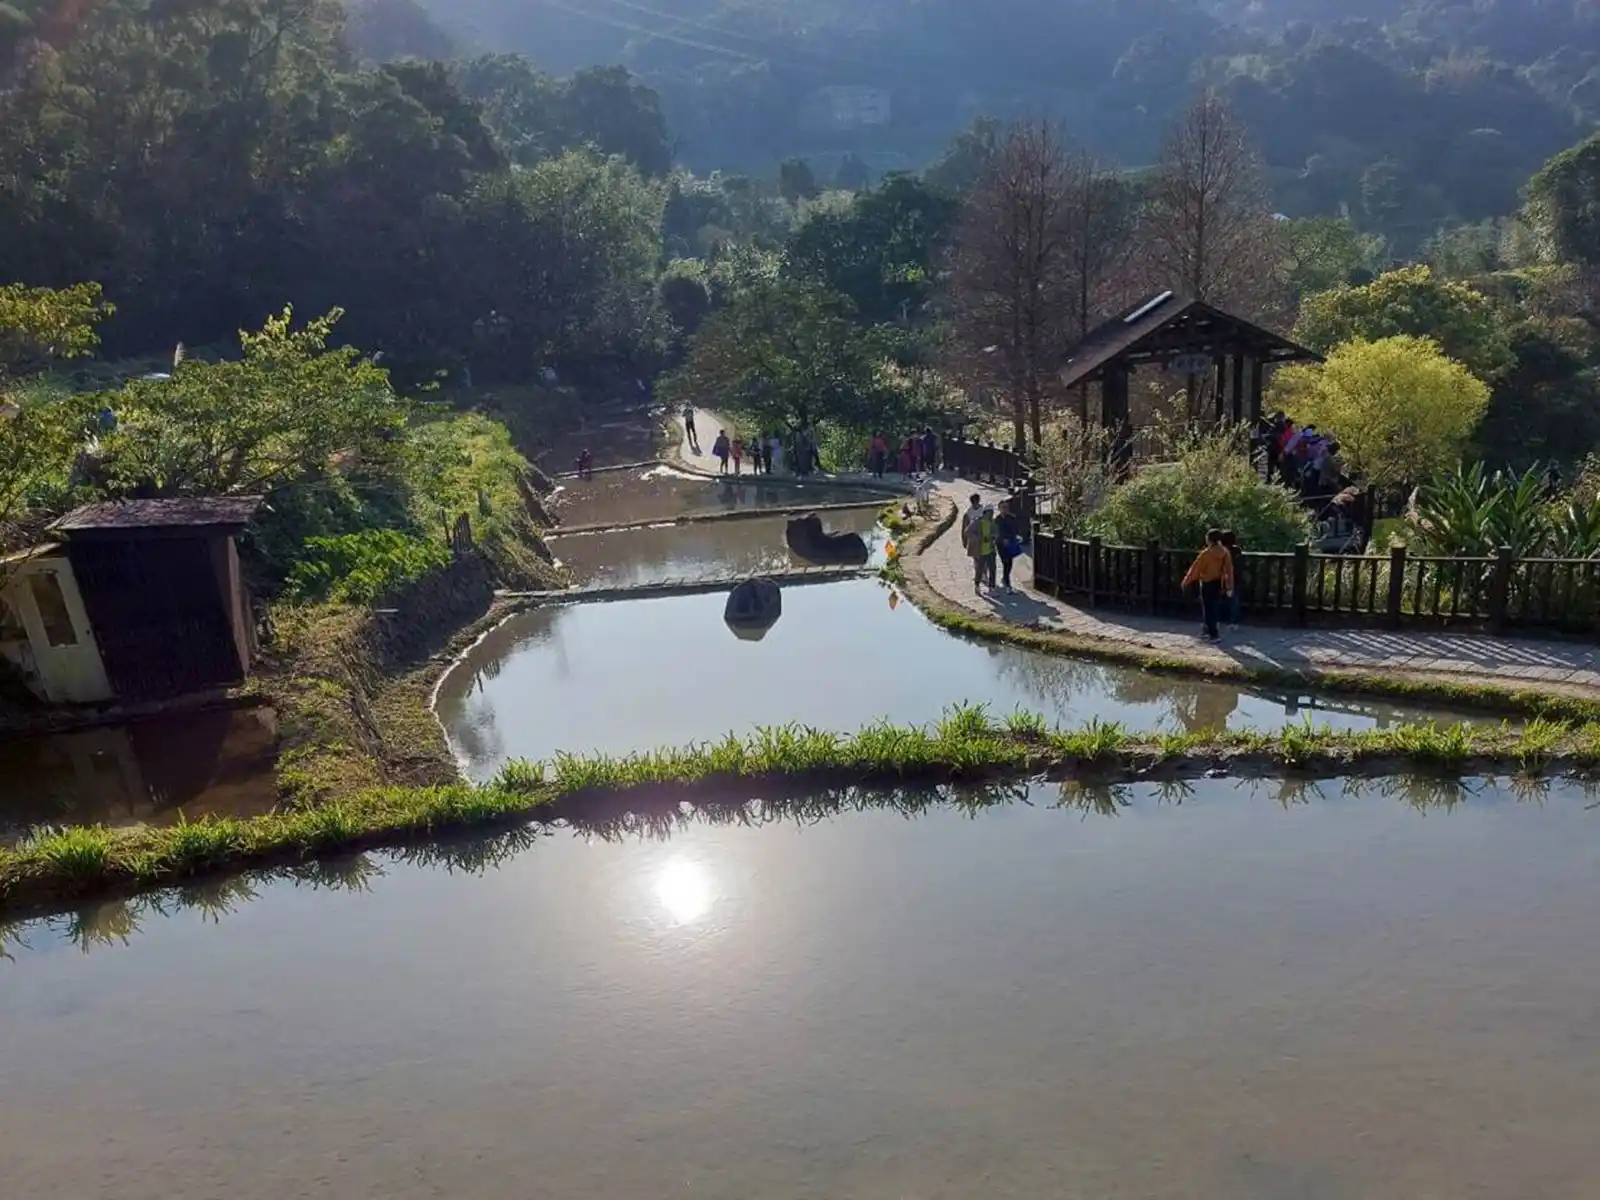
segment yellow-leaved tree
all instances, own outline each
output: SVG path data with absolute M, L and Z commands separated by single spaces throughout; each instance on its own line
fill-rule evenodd
M 1490 389 L 1464 365 L 1445 356 L 1432 340 L 1403 334 L 1374 341 L 1354 340 L 1334 348 L 1322 365 L 1281 368 L 1273 383 L 1275 406 L 1302 424 L 1312 424 L 1338 441 L 1346 467 L 1378 489 L 1413 483 L 1455 466 L 1487 408 Z

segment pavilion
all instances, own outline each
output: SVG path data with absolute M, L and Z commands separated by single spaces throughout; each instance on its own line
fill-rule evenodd
M 1129 381 L 1136 368 L 1147 366 L 1169 370 L 1191 378 L 1215 373 L 1215 421 L 1253 422 L 1261 418 L 1267 366 L 1324 361 L 1319 354 L 1253 323 L 1206 304 L 1166 291 L 1150 297 L 1094 329 L 1067 353 L 1060 380 L 1067 389 L 1096 382 L 1100 385 L 1102 425 L 1124 437 L 1130 428 Z

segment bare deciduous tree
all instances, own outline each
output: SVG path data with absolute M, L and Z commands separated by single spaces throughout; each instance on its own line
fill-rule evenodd
M 1046 121 L 1030 121 L 1012 126 L 968 200 L 953 244 L 953 263 L 945 284 L 943 306 L 951 321 L 954 373 L 970 385 L 1004 388 L 1008 392 L 1017 449 L 1026 448 L 1030 425 L 1036 442 L 1042 435 L 1041 405 L 1074 313 L 1070 220 L 1072 160 L 1057 129 Z
M 1161 160 L 1150 183 L 1140 232 L 1140 258 L 1147 283 L 1256 318 L 1276 315 L 1283 298 L 1282 255 L 1260 157 L 1246 128 L 1219 93 L 1204 90 L 1169 131 Z
M 1072 343 L 1082 339 L 1109 314 L 1124 306 L 1129 285 L 1126 270 L 1129 265 L 1138 210 L 1135 190 L 1124 178 L 1106 168 L 1087 150 L 1071 153 L 1067 167 L 1067 251 L 1069 279 L 1072 293 L 1069 331 Z M 1079 421 L 1088 420 L 1088 383 L 1079 388 Z

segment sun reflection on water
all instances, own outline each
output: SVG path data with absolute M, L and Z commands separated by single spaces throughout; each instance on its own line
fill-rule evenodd
M 655 881 L 655 895 L 673 920 L 680 925 L 692 924 L 704 917 L 711 909 L 715 896 L 710 875 L 701 864 L 680 858 L 674 858 L 662 867 Z

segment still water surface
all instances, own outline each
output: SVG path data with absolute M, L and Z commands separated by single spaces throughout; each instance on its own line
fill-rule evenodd
M 91 824 L 123 826 L 171 824 L 182 816 L 192 820 L 207 816 L 253 817 L 272 811 L 279 797 L 273 770 L 277 755 L 276 719 L 270 708 L 211 710 L 36 738 L 0 741 L 0 842 L 14 840 L 40 825 Z
M 718 594 L 537 609 L 518 616 L 493 632 L 443 681 L 436 709 L 466 770 L 476 780 L 491 777 L 508 758 L 548 758 L 557 750 L 623 752 L 696 742 L 792 721 L 847 732 L 884 717 L 903 723 L 934 722 L 951 704 L 986 703 L 998 717 L 1022 707 L 1071 726 L 1096 718 L 1141 729 L 1276 728 L 1310 714 L 1320 723 L 1342 728 L 1366 728 L 1429 715 L 1424 710 L 1252 692 L 1233 686 L 1160 676 L 951 637 L 876 580 L 785 588 L 783 616 L 761 642 L 740 641 L 722 623 L 725 596 Z
M 693 515 L 708 515 L 772 508 L 860 502 L 872 498 L 872 493 L 860 488 L 817 482 L 805 483 L 779 476 L 710 479 L 662 466 L 643 470 L 605 473 L 588 480 L 566 479 L 553 501 L 563 524 L 570 527 L 672 519 Z M 894 498 L 885 492 L 882 502 Z
M 1272 790 L 1204 780 L 1177 803 L 1136 787 L 1113 816 L 1062 807 L 1053 788 L 972 815 L 944 806 L 912 819 L 882 808 L 774 822 L 685 820 L 670 839 L 558 831 L 481 874 L 392 862 L 346 872 L 359 886 L 345 893 L 276 881 L 220 922 L 170 904 L 109 945 L 37 927 L 0 962 L 0 1156 L 8 1200 L 273 1200 L 535 1195 L 559 1200 L 1053 1197 L 1230 1200 L 1583 1200 L 1600 1194 L 1600 842 L 1591 799 L 1559 789 L 1532 805 L 1487 787 L 1453 810 L 1419 811 L 1374 793 L 1278 806 Z
M 581 584 L 615 587 L 751 575 L 813 565 L 792 556 L 785 543 L 786 516 L 777 516 L 658 527 L 558 537 L 551 542 L 552 550 Z M 867 541 L 872 556 L 868 565 L 883 565 L 887 533 L 877 522 L 878 509 L 823 512 L 825 528 L 834 532 L 857 532 Z

